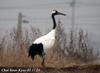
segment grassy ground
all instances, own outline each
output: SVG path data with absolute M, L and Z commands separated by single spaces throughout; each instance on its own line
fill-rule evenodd
M 41 71 L 39 72 L 43 73 L 45 72 L 46 73 L 100 73 L 100 65 L 86 65 L 82 66 L 75 66 L 62 68 L 56 69 L 58 68 L 46 68 L 44 69 L 45 68 L 40 69 Z
M 27 50 L 26 50 L 23 48 L 22 48 L 19 55 L 16 53 L 16 55 L 14 51 L 10 51 L 6 53 L 4 53 L 1 55 L 0 56 L 0 66 L 3 67 L 42 67 L 41 64 L 42 59 L 37 55 L 37 57 L 36 55 L 34 61 L 29 57 L 28 56 Z M 45 63 L 46 66 L 50 67 L 54 67 L 58 68 L 65 67 L 71 65 L 75 65 L 75 64 L 80 62 L 76 61 L 75 60 L 70 58 L 69 60 L 69 58 L 65 59 L 65 57 L 60 54 L 56 53 L 58 52 L 53 53 L 52 51 L 46 51 L 48 52 L 46 56 Z
M 58 68 L 48 67 L 42 68 L 44 67 L 37 67 L 33 68 L 21 67 L 22 68 L 16 67 L 8 68 L 9 69 L 16 70 L 17 68 L 17 71 L 14 71 L 12 72 L 14 73 L 100 73 L 100 65 L 85 65 L 79 66 L 75 65 L 77 66 L 71 66 L 63 68 Z M 10 71 L 6 72 L 6 73 L 9 73 L 13 71 Z M 0 73 L 5 73 L 5 72 L 4 72 L 0 71 Z M 6 68 L 0 68 L 0 69 L 4 69 Z M 32 70 L 27 70 L 27 69 L 31 69 Z M 7 66 L 6 69 L 7 70 Z M 20 68 L 20 72 L 19 70 Z
M 20 55 L 19 56 L 17 55 L 13 52 L 4 53 L 3 55 L 0 55 L 0 67 L 7 67 L 5 68 L 13 67 L 17 68 L 21 67 L 23 68 L 27 68 L 31 67 L 33 69 L 37 69 L 37 68 L 40 70 L 35 72 L 38 73 L 100 73 L 100 65 L 96 64 L 90 64 L 92 63 L 88 64 L 82 63 L 82 62 L 76 59 L 71 58 L 67 58 L 67 59 L 61 55 L 56 53 L 55 54 L 51 54 L 53 53 L 49 51 L 47 56 L 46 57 L 45 63 L 46 67 L 45 68 L 41 66 L 41 61 L 42 61 L 40 57 L 38 56 L 36 56 L 34 61 L 33 62 L 31 58 L 28 58 L 27 53 L 28 52 L 24 49 L 21 49 Z

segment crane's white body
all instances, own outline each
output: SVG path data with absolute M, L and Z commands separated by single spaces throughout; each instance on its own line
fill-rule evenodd
M 43 36 L 42 36 L 34 41 L 33 44 L 35 44 L 42 43 L 43 45 L 44 50 L 51 48 L 52 48 L 55 42 L 55 34 L 56 30 L 54 29 L 52 30 L 47 34 Z
M 40 44 L 40 42 L 43 46 L 44 51 L 45 50 L 53 47 L 54 43 L 55 43 L 55 39 L 56 27 L 56 22 L 54 16 L 57 15 L 64 15 L 65 17 L 65 14 L 61 13 L 56 10 L 53 10 L 52 13 L 51 18 L 52 16 L 53 22 L 53 29 L 47 34 L 43 36 L 42 36 L 34 41 L 33 44 Z

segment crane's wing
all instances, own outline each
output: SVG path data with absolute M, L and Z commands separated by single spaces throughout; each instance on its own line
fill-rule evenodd
M 38 43 L 36 44 L 41 43 L 42 43 L 44 48 L 45 49 L 52 48 L 53 44 L 54 46 L 55 40 L 55 30 L 52 30 L 52 31 L 48 33 L 48 34 L 41 37 L 35 40 L 33 43 Z

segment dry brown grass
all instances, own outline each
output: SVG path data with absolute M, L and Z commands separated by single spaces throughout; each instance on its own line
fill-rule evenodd
M 25 47 L 23 47 L 20 52 L 20 55 L 15 54 L 12 50 L 12 52 L 10 51 L 6 53 L 4 53 L 1 55 L 0 56 L 0 66 L 3 67 L 42 67 L 41 64 L 42 59 L 37 55 L 37 57 L 36 55 L 34 61 L 31 61 L 33 60 L 29 57 L 28 56 L 27 49 L 26 51 Z M 45 61 L 45 65 L 48 67 L 56 67 L 57 68 L 66 67 L 70 65 L 74 65 L 79 63 L 78 60 L 76 62 L 75 60 L 71 58 L 67 58 L 60 54 L 56 52 L 54 54 L 53 49 L 52 51 L 51 49 L 47 51 L 46 60 Z
M 94 65 L 90 63 L 91 64 L 87 64 L 83 63 L 79 60 L 74 58 L 68 57 L 66 59 L 66 57 L 61 54 L 63 53 L 54 52 L 53 49 L 48 50 L 47 53 L 45 62 L 46 66 L 44 69 L 41 65 L 41 61 L 42 61 L 40 57 L 38 56 L 36 56 L 33 62 L 30 57 L 29 59 L 27 55 L 27 49 L 26 51 L 25 47 L 23 47 L 20 52 L 20 55 L 18 56 L 12 51 L 11 53 L 11 51 L 4 54 L 0 55 L 0 67 L 7 67 L 5 68 L 9 67 L 7 68 L 12 67 L 16 67 L 14 68 L 23 67 L 21 68 L 26 67 L 24 68 L 32 67 L 34 70 L 34 68 L 38 68 L 41 70 L 38 72 L 33 72 L 36 73 L 100 73 L 100 65 Z
M 42 59 L 37 55 L 38 56 L 35 56 L 34 62 L 29 56 L 28 58 L 28 53 L 26 49 L 25 48 L 24 46 L 20 51 L 19 55 L 14 53 L 13 50 L 11 53 L 11 51 L 7 53 L 0 55 L 0 67 L 42 67 L 41 64 Z M 87 64 L 82 62 L 78 59 L 69 57 L 62 56 L 64 55 L 61 53 L 59 53 L 53 50 L 54 49 L 50 49 L 47 51 L 45 63 L 46 67 L 61 68 L 69 67 L 78 66 L 86 65 Z
M 31 59 L 27 57 L 27 53 L 24 48 L 24 50 L 23 50 L 22 48 L 20 55 L 18 56 L 13 52 L 9 52 L 5 54 L 2 55 L 0 61 L 0 66 L 6 67 L 4 66 L 8 67 L 6 66 L 11 67 L 31 67 L 35 65 L 35 64 Z M 36 61 L 37 63 L 39 62 L 37 61 Z

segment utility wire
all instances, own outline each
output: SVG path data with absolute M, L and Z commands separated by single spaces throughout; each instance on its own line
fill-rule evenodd
M 35 9 L 46 8 L 55 6 L 59 5 L 57 6 L 64 5 L 65 3 L 65 6 L 67 2 L 61 2 L 59 3 L 53 3 L 41 4 L 30 5 L 18 6 L 0 6 L 0 10 L 10 9 L 14 10 L 12 9 Z
M 49 20 L 51 18 L 47 17 L 26 17 L 25 19 L 32 21 L 37 20 L 41 21 L 40 20 L 42 21 L 43 20 Z M 91 19 L 89 20 L 94 19 L 96 19 L 94 18 L 100 19 L 100 16 L 84 16 L 86 17 L 80 16 L 82 17 L 76 17 L 76 19 Z M 4 17 L 6 18 L 0 18 L 0 21 L 17 21 L 19 19 L 17 18 L 8 18 Z M 66 20 L 65 17 L 64 19 Z M 68 19 L 70 19 L 69 17 Z
M 39 4 L 31 5 L 17 6 L 0 6 L 0 10 L 9 10 L 22 9 L 42 9 L 40 8 L 44 9 L 49 7 L 53 7 L 56 6 L 54 7 L 59 6 L 66 6 L 64 5 L 68 6 L 66 5 L 70 6 L 70 2 L 59 2 L 57 3 L 53 3 Z M 89 6 L 93 7 L 97 6 L 95 7 L 100 6 L 100 3 L 90 3 L 80 2 L 76 2 L 76 6 L 80 6 L 80 7 L 84 6 L 85 7 Z

